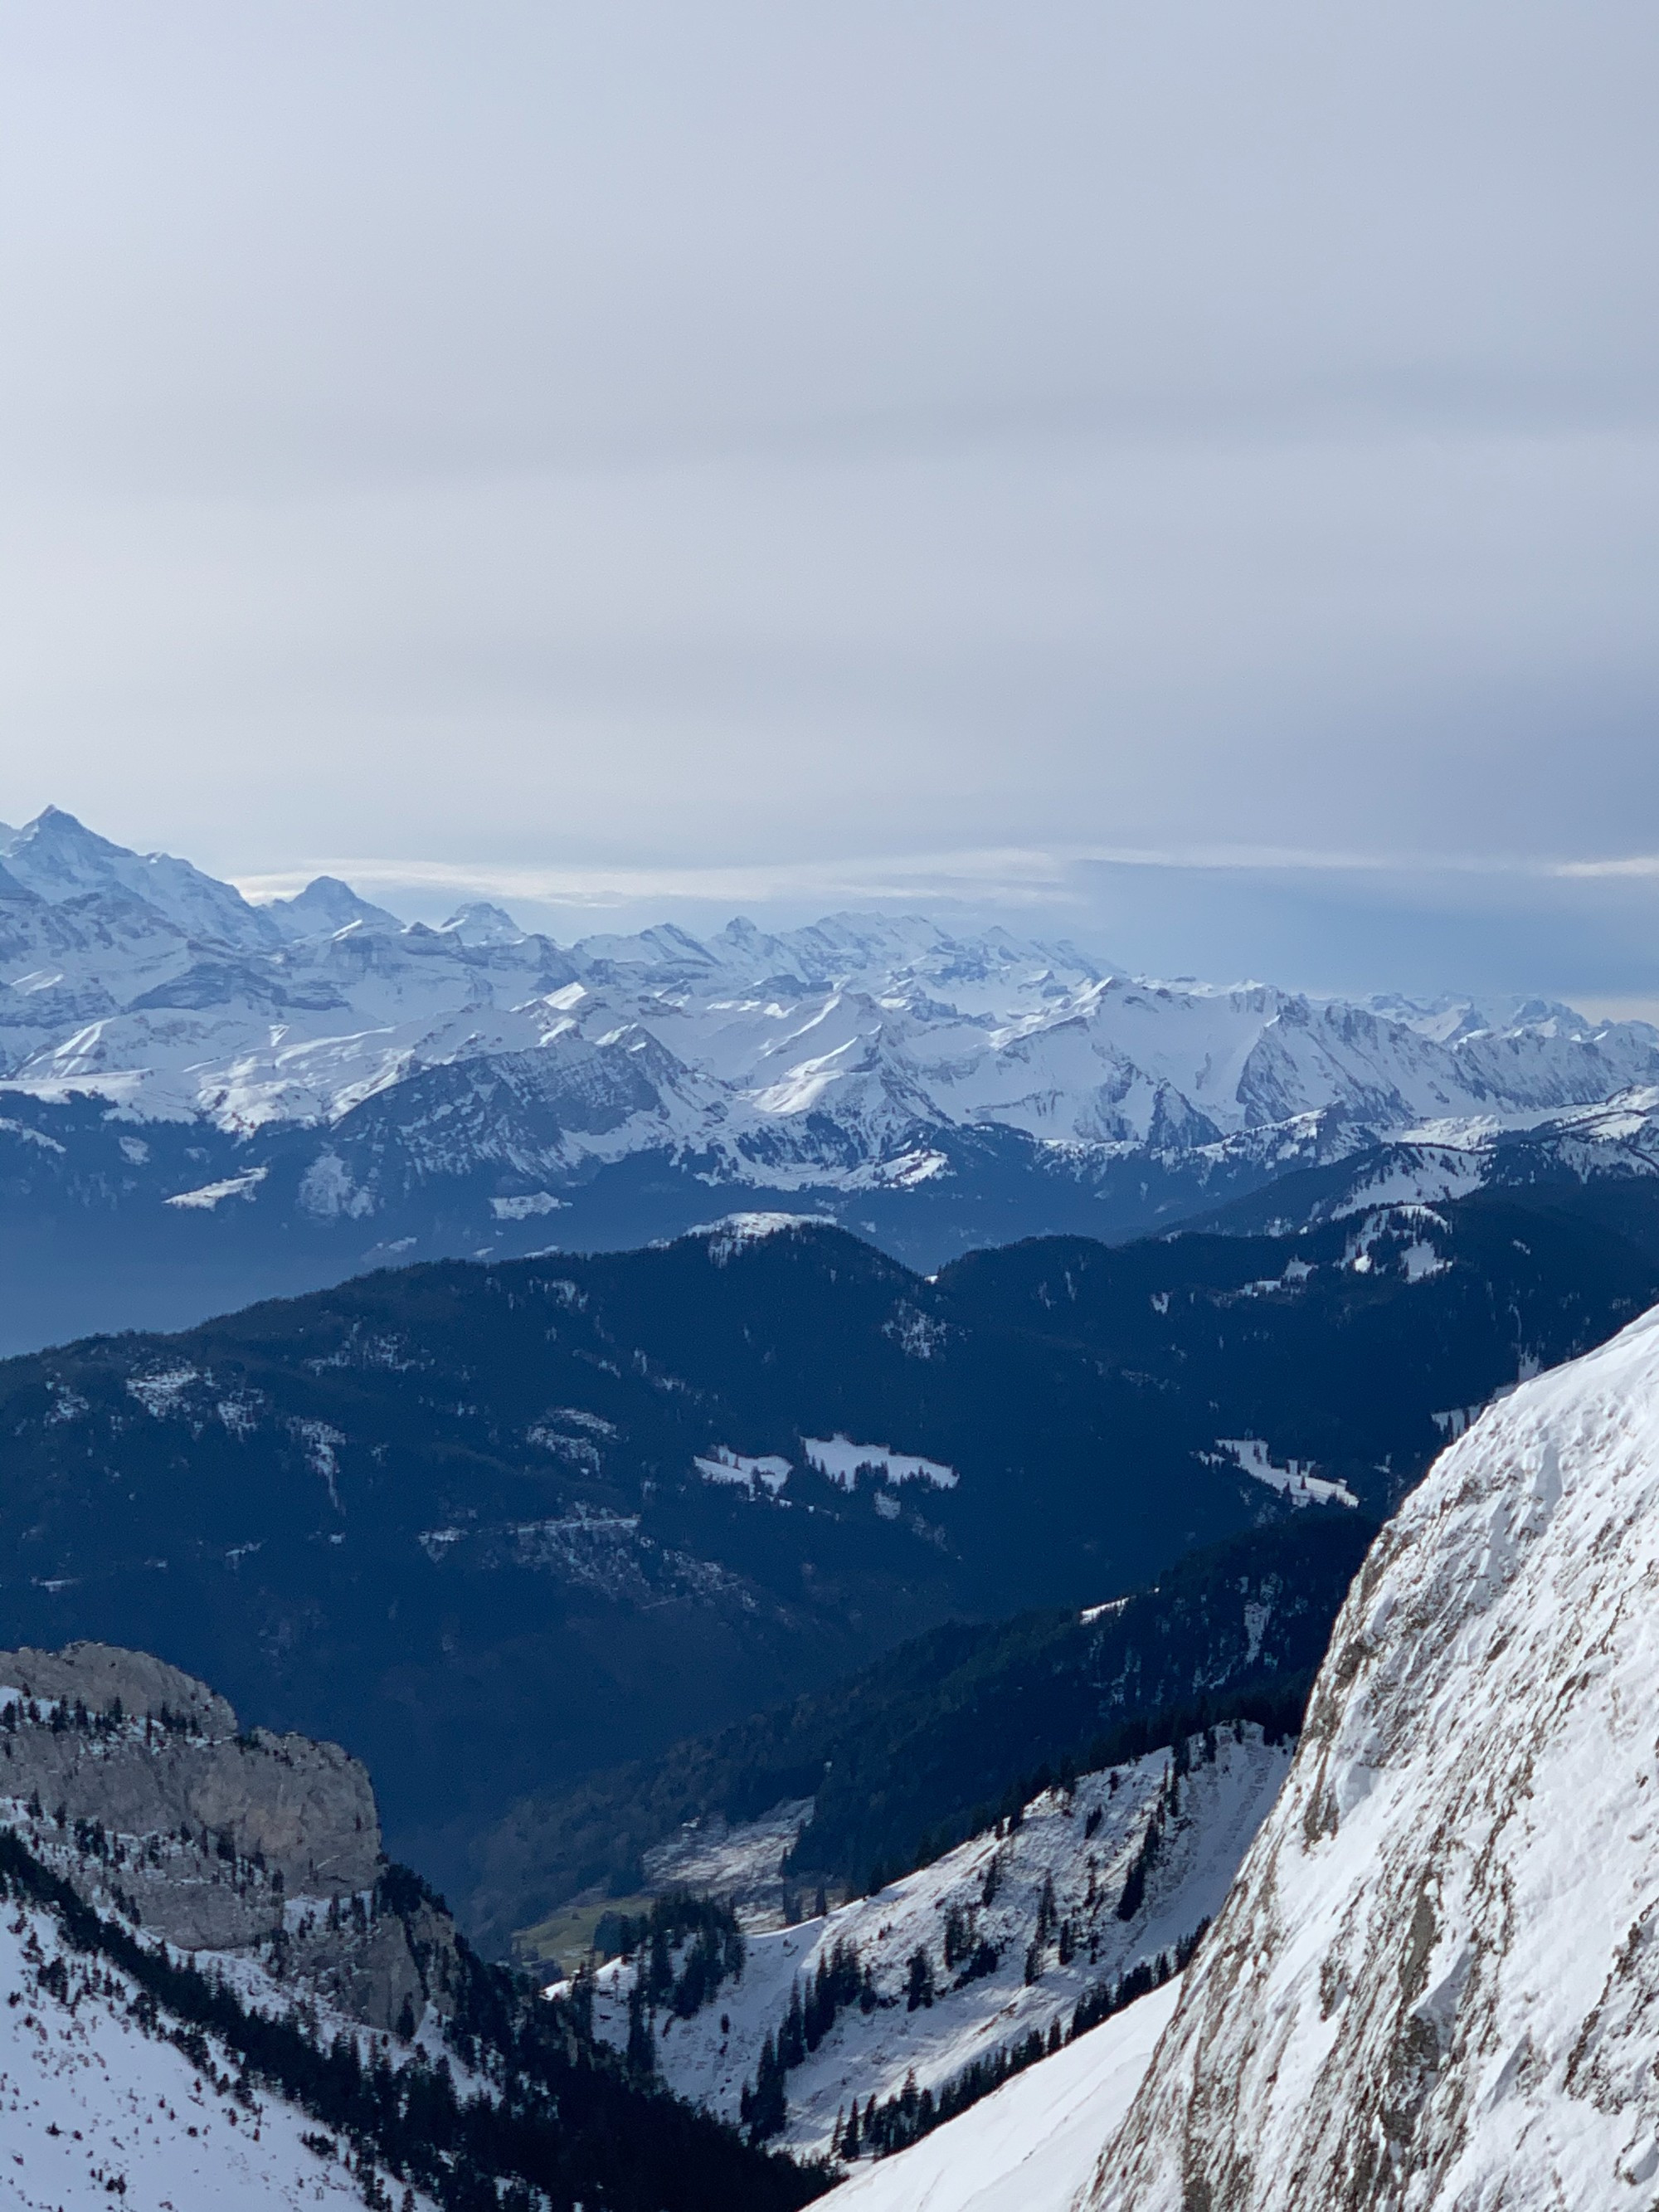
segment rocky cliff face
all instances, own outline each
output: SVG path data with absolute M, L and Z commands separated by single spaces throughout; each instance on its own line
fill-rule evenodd
M 243 1954 L 283 1978 L 299 1980 L 356 2017 L 386 2028 L 419 2016 L 428 1999 L 443 2009 L 455 1948 L 447 1917 L 414 1893 L 388 1910 L 376 1803 L 365 1768 L 337 1746 L 258 1729 L 240 1734 L 233 1708 L 204 1684 L 145 1654 L 84 1642 L 55 1651 L 0 1651 L 0 1809 L 32 1849 L 100 1911 L 118 1913 L 147 1933 L 187 1951 Z
M 1594 1354 L 1522 1388 L 1449 1449 L 1376 1545 L 1340 1616 L 1292 1772 L 1186 1984 L 1178 2011 L 1085 2201 L 1098 2212 L 1570 2212 L 1652 2206 L 1659 2191 L 1659 1312 Z

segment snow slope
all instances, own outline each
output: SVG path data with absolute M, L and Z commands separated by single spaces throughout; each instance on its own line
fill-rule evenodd
M 1194 1737 L 1190 1771 L 1177 1773 L 1168 1749 L 1037 1797 L 1010 1834 L 977 1838 L 907 1878 L 804 1924 L 750 1934 L 744 1972 L 688 2021 L 665 2015 L 655 2022 L 658 2072 L 672 2089 L 733 2120 L 768 2033 L 781 2027 L 796 1984 L 802 1987 L 842 1944 L 870 1971 L 876 2007 L 847 2006 L 815 2051 L 788 2074 L 786 2148 L 827 2151 L 838 2115 L 852 2100 L 893 2095 L 914 2069 L 919 2088 L 939 2089 L 970 2062 L 1058 2024 L 1064 2030 L 1084 1995 L 1169 1952 L 1218 1909 L 1238 1863 L 1288 1771 L 1289 1749 L 1266 1744 L 1258 1728 L 1219 1730 L 1212 1758 Z M 617 1960 L 599 1974 L 595 2032 L 624 2048 L 635 1965 Z M 946 1916 L 960 1914 L 959 1954 L 983 1941 L 998 1953 L 993 1970 L 969 1977 L 945 1962 Z M 1118 1906 L 1151 1826 L 1157 1836 L 1140 1903 L 1123 1919 Z M 904 1994 L 915 1954 L 926 1953 L 936 1994 L 913 2009 Z M 1036 1942 L 1045 1885 L 1051 1885 L 1052 1925 L 1043 1942 Z
M 1659 2183 L 1659 1777 L 1653 1719 L 1659 1690 L 1659 1310 L 1595 1353 L 1522 1386 L 1453 1443 L 1378 1540 L 1340 1617 L 1289 1784 L 1244 1863 L 1225 1910 L 1188 1972 L 1176 2017 L 1119 2136 L 1105 2152 L 1089 2203 L 1101 2212 L 1296 2212 L 1309 2205 L 1443 2212 L 1596 2212 L 1652 2205 Z
M 1181 1984 L 1177 1980 L 1152 1992 L 908 2148 L 855 2172 L 828 2200 L 836 2212 L 1063 2212 L 1091 2175 L 1102 2133 L 1119 2122 L 1143 2080 L 1159 2037 L 1174 2011 Z
M 237 2062 L 209 2041 L 217 2074 L 198 2067 L 163 2036 L 143 2033 L 130 2010 L 139 1992 L 121 1972 L 65 1947 L 51 1913 L 9 1905 L 0 1917 L 0 2203 L 23 2212 L 76 2212 L 118 2203 L 148 2212 L 217 2212 L 224 2206 L 282 2209 L 363 2203 L 358 2181 L 337 2158 L 324 2157 L 304 2140 L 328 2141 L 318 2122 L 283 2100 L 264 2091 L 243 2103 L 230 2092 Z

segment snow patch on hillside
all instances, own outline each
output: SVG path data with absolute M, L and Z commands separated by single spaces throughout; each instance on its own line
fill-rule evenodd
M 1336 1480 L 1318 1477 L 1311 1472 L 1313 1463 L 1290 1458 L 1281 1465 L 1273 1462 L 1267 1442 L 1256 1437 L 1217 1439 L 1217 1451 L 1228 1456 L 1241 1471 L 1281 1493 L 1294 1505 L 1335 1504 L 1357 1510 L 1359 1499 L 1346 1486 Z
M 830 1438 L 803 1437 L 802 1447 L 809 1463 L 838 1486 L 850 1492 L 856 1489 L 860 1474 L 867 1474 L 894 1486 L 917 1480 L 940 1489 L 955 1488 L 960 1479 L 956 1470 L 945 1464 L 924 1457 L 897 1453 L 884 1444 L 856 1443 L 840 1433 Z
M 776 1454 L 748 1458 L 724 1446 L 715 1446 L 708 1456 L 696 1456 L 693 1463 L 706 1481 L 744 1488 L 752 1495 L 761 1487 L 775 1496 L 785 1486 L 792 1471 L 792 1462 Z

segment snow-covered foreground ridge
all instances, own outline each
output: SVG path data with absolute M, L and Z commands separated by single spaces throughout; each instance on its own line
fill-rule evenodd
M 186 2052 L 173 2038 L 188 2033 L 146 2007 L 143 1990 L 127 1974 L 68 1942 L 53 1914 L 10 1901 L 0 1919 L 0 2201 L 23 2212 L 82 2212 L 113 2204 L 183 2212 L 214 2212 L 228 2203 L 261 2212 L 296 2212 L 302 2206 L 362 2207 L 368 2168 L 354 2171 L 315 2118 L 264 2086 L 247 2085 L 234 2052 L 219 2039 L 198 2036 Z M 429 2212 L 432 2200 L 410 2190 L 407 2202 Z
M 1659 2191 L 1659 1312 L 1583 1359 L 1524 1386 L 1452 1445 L 1377 1542 L 1340 1617 L 1291 1777 L 1186 1981 L 1177 2014 L 1086 2201 L 1099 2212 L 1298 2212 L 1309 2206 L 1450 2212 L 1595 2212 L 1652 2205 Z
M 1153 983 L 1109 971 L 1069 945 L 1022 942 L 1000 931 L 960 939 L 924 920 L 843 915 L 778 936 L 738 920 L 705 943 L 671 927 L 565 946 L 518 929 L 499 908 L 466 908 L 441 929 L 403 925 L 331 878 L 262 908 L 179 860 L 131 854 L 52 809 L 0 845 L 0 1079 L 38 1097 L 102 1096 L 142 1120 L 199 1116 L 229 1132 L 331 1120 L 426 1067 L 531 1057 L 558 1067 L 573 1159 L 611 1160 L 652 1146 L 712 1150 L 729 1170 L 787 1186 L 803 1128 L 819 1132 L 793 1166 L 801 1181 L 830 1184 L 882 1165 L 902 1180 L 934 1173 L 926 1130 L 996 1125 L 1050 1142 L 1191 1146 L 1334 1109 L 1381 1130 L 1446 1117 L 1523 1117 L 1591 1103 L 1659 1076 L 1659 1034 L 1640 1024 L 1595 1024 L 1546 1002 L 1326 1002 L 1265 987 Z

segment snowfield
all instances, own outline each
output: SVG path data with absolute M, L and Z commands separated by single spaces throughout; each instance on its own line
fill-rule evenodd
M 262 2091 L 246 2104 L 228 2092 L 235 2061 L 216 2051 L 216 2077 L 194 2066 L 173 2044 L 142 2032 L 127 2013 L 137 1991 L 119 1972 L 64 1946 L 52 1915 L 10 1905 L 0 1909 L 0 2201 L 23 2212 L 84 2212 L 119 2203 L 143 2212 L 222 2212 L 226 2206 L 280 2209 L 362 2205 L 356 2176 L 306 2143 L 329 2140 L 319 2123 L 284 2100 Z M 417 2194 L 415 2203 L 430 2212 L 430 2199 Z
M 1599 2212 L 1652 2206 L 1659 2184 L 1659 1310 L 1589 1356 L 1522 1385 L 1452 1443 L 1377 1541 L 1340 1616 L 1289 1782 L 1248 1856 L 1224 1911 L 1188 1972 L 1177 2012 L 1087 2200 L 1096 2212 L 1188 2212 L 1198 2174 L 1211 2212 L 1282 2212 L 1358 2204 L 1385 2212 Z

